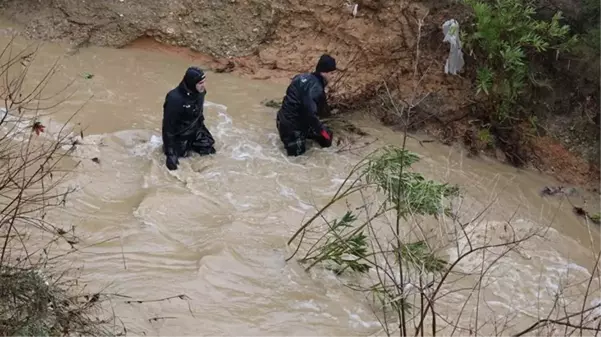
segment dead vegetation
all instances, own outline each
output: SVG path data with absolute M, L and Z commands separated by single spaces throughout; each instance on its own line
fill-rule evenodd
M 12 40 L 0 52 L 0 98 L 4 105 L 0 112 L 0 336 L 31 335 L 94 335 L 115 335 L 122 331 L 111 314 L 103 310 L 103 303 L 110 298 L 101 292 L 86 292 L 77 281 L 76 271 L 64 265 L 66 255 L 76 253 L 79 241 L 75 232 L 76 223 L 68 228 L 57 227 L 47 219 L 48 212 L 63 206 L 73 190 L 62 185 L 76 161 L 71 155 L 76 143 L 74 132 L 66 124 L 56 129 L 49 129 L 45 124 L 51 109 L 60 105 L 57 94 L 47 95 L 48 86 L 56 67 L 49 69 L 46 75 L 32 86 L 26 80 L 30 64 L 35 61 L 38 49 L 29 47 L 22 50 L 15 50 Z

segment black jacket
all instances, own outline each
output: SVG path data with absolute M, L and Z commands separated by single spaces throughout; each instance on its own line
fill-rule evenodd
M 178 86 L 167 93 L 163 107 L 162 135 L 164 147 L 164 151 L 166 155 L 176 154 L 175 147 L 179 146 L 176 143 L 196 136 L 197 131 L 204 125 L 204 120 L 203 107 L 206 91 L 199 93 L 188 89 L 182 79 Z
M 311 128 L 316 132 L 320 132 L 324 127 L 318 117 L 318 112 L 322 109 L 327 109 L 325 89 L 325 81 L 323 77 L 314 73 L 303 73 L 295 76 L 288 87 L 279 112 L 278 117 L 282 123 L 286 125 L 287 128 L 306 132 Z

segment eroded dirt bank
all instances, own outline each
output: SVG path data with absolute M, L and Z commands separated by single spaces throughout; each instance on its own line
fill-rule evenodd
M 276 1 L 254 0 L 203 1 L 183 0 L 150 0 L 139 2 L 131 0 L 99 1 L 57 0 L 50 1 L 8 0 L 1 3 L 4 15 L 25 26 L 26 35 L 47 40 L 70 40 L 75 50 L 88 44 L 118 47 L 162 49 L 169 52 L 183 53 L 192 58 L 211 64 L 215 71 L 238 73 L 250 77 L 283 81 L 296 72 L 310 70 L 321 53 L 328 52 L 336 56 L 343 71 L 331 93 L 342 110 L 357 108 L 373 110 L 387 124 L 398 126 L 400 121 L 385 108 L 378 108 L 384 80 L 390 85 L 393 96 L 418 103 L 412 119 L 412 128 L 426 130 L 445 143 L 460 141 L 475 153 L 485 150 L 501 160 L 511 162 L 522 161 L 554 175 L 567 184 L 585 184 L 592 188 L 599 186 L 599 125 L 594 120 L 599 108 L 598 72 L 582 71 L 591 65 L 574 59 L 558 59 L 553 90 L 537 102 L 533 102 L 533 109 L 541 112 L 540 126 L 528 146 L 506 138 L 493 149 L 476 136 L 479 124 L 473 122 L 487 112 L 478 111 L 470 78 L 470 59 L 466 58 L 466 72 L 461 76 L 450 76 L 443 73 L 448 46 L 442 44 L 443 37 L 440 27 L 445 20 L 455 18 L 461 23 L 466 11 L 446 1 L 418 1 L 404 2 L 380 0 L 359 0 L 357 15 L 352 15 L 352 3 L 335 0 L 280 0 Z

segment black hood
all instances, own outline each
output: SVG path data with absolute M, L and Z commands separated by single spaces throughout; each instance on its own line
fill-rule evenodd
M 196 89 L 196 84 L 201 81 L 205 79 L 206 75 L 204 74 L 203 70 L 197 67 L 189 67 L 186 72 L 182 80 L 178 86 L 186 92 L 190 93 L 195 95 L 200 93 Z
M 336 64 L 336 60 L 334 58 L 327 54 L 323 54 L 319 59 L 317 64 L 316 67 L 315 72 L 322 73 L 332 72 L 337 70 Z

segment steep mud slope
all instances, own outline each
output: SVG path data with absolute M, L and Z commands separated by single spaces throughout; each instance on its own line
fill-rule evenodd
M 88 44 L 116 47 L 121 47 L 142 36 L 149 36 L 170 44 L 187 47 L 217 56 L 242 55 L 254 50 L 262 41 L 271 23 L 273 12 L 271 1 L 251 0 L 206 1 L 186 0 L 146 0 L 142 1 L 130 0 L 50 0 L 46 1 L 28 0 L 7 0 L 2 2 L 3 11 L 6 16 L 26 25 L 28 36 L 46 40 L 69 40 L 80 46 Z
M 438 95 L 445 97 L 456 97 L 455 89 L 446 88 L 469 85 L 457 78 L 443 77 L 441 73 L 445 47 L 440 55 L 433 55 L 429 47 L 442 45 L 442 35 L 438 26 L 447 18 L 438 11 L 442 3 L 402 2 L 387 0 L 363 0 L 358 3 L 357 15 L 353 17 L 351 3 L 339 0 L 282 0 L 276 1 L 254 0 L 204 1 L 194 0 L 147 0 L 142 2 L 129 0 L 94 1 L 66 0 L 38 1 L 32 0 L 6 0 L 1 4 L 5 15 L 25 25 L 27 34 L 33 37 L 46 40 L 70 40 L 77 46 L 89 44 L 105 46 L 122 47 L 148 38 L 174 46 L 182 46 L 215 57 L 228 57 L 230 64 L 226 69 L 252 74 L 256 77 L 287 76 L 299 71 L 310 70 L 321 52 L 329 52 L 337 57 L 344 74 L 337 88 L 342 91 L 357 93 L 387 79 L 398 77 L 404 86 L 407 77 L 413 77 L 414 59 L 418 37 L 418 20 L 427 16 L 421 38 L 426 50 L 422 54 L 421 68 L 435 60 L 430 70 L 431 76 L 421 84 L 427 90 L 436 89 Z
M 265 46 L 258 51 L 257 59 L 262 68 L 272 68 L 295 71 L 302 70 L 310 70 L 320 53 L 327 52 L 337 56 L 343 73 L 339 82 L 335 87 L 341 93 L 347 93 L 347 100 L 355 97 L 359 100 L 366 99 L 376 84 L 382 84 L 384 80 L 398 80 L 394 87 L 408 95 L 412 92 L 415 84 L 411 79 L 427 74 L 420 86 L 420 90 L 430 92 L 435 91 L 437 96 L 449 99 L 449 103 L 453 104 L 452 97 L 457 96 L 454 87 L 465 89 L 470 84 L 457 78 L 446 76 L 442 73 L 445 49 L 442 45 L 442 34 L 438 26 L 446 19 L 437 8 L 429 4 L 416 1 L 399 3 L 398 1 L 363 1 L 359 4 L 356 18 L 351 15 L 352 8 L 340 1 L 298 0 L 287 0 L 284 8 L 291 8 L 293 13 L 282 12 L 276 21 L 277 27 Z M 422 51 L 417 72 L 415 58 L 419 39 Z M 419 20 L 428 18 L 419 30 Z M 439 53 L 434 52 L 438 46 L 442 46 Z

